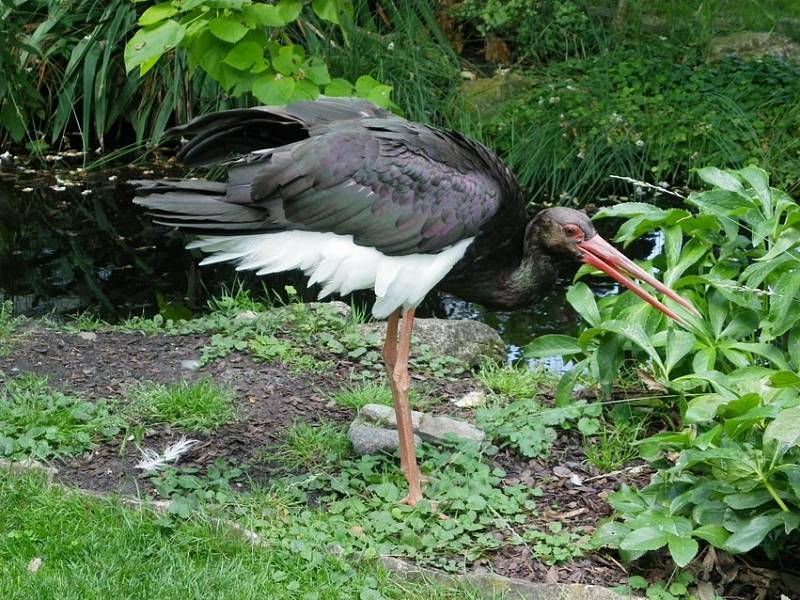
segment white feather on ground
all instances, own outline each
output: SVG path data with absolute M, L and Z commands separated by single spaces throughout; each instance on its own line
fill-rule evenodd
M 309 285 L 320 283 L 322 287 L 319 297 L 324 297 L 334 292 L 344 295 L 356 290 L 373 288 L 377 298 L 372 310 L 373 316 L 379 319 L 386 318 L 397 308 L 402 307 L 407 309 L 419 305 L 427 294 L 451 269 L 462 258 L 473 238 L 464 239 L 436 254 L 412 254 L 401 256 L 387 256 L 373 248 L 354 244 L 352 235 L 301 231 L 285 231 L 267 234 L 203 237 L 189 244 L 188 249 L 198 248 L 213 255 L 204 259 L 200 264 L 205 265 L 228 261 L 237 262 L 237 270 L 257 270 L 257 276 L 300 268 L 309 278 Z
M 146 473 L 152 473 L 162 469 L 169 464 L 177 462 L 181 456 L 190 451 L 199 441 L 182 436 L 178 441 L 170 445 L 161 453 L 148 448 L 138 448 L 143 458 L 133 467 L 139 469 Z

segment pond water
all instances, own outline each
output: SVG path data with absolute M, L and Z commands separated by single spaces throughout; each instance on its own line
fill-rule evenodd
M 189 238 L 154 225 L 141 209 L 131 203 L 132 188 L 124 182 L 129 179 L 155 177 L 150 167 L 128 168 L 86 175 L 78 172 L 0 172 L 0 301 L 11 299 L 16 312 L 38 317 L 49 313 L 72 314 L 88 310 L 110 321 L 134 315 L 153 315 L 160 310 L 201 313 L 209 297 L 232 285 L 236 278 L 262 295 L 264 287 L 280 291 L 289 283 L 307 300 L 314 299 L 316 291 L 307 289 L 299 272 L 261 278 L 235 272 L 229 264 L 198 268 L 199 252 L 190 253 L 183 249 Z M 578 319 L 563 297 L 572 275 L 568 267 L 555 289 L 537 306 L 511 312 L 494 312 L 445 294 L 433 294 L 420 309 L 421 316 L 479 319 L 497 329 L 506 341 L 511 359 L 520 358 L 520 349 L 535 335 L 546 333 L 574 333 Z M 633 257 L 648 257 L 658 251 L 658 240 L 643 241 L 625 251 Z M 618 292 L 616 284 L 596 280 L 592 285 L 598 295 Z M 372 292 L 358 294 L 354 301 L 368 303 Z M 601 232 L 607 237 L 613 237 L 613 231 Z

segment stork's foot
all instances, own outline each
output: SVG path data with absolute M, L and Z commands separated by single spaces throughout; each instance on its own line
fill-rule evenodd
M 408 495 L 398 502 L 415 508 L 418 502 L 423 499 L 423 495 L 421 489 L 419 488 L 414 489 L 410 488 Z

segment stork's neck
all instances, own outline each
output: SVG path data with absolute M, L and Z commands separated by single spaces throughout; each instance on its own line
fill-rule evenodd
M 476 302 L 490 308 L 505 310 L 509 310 L 530 305 L 550 290 L 556 279 L 557 273 L 557 263 L 555 258 L 538 246 L 532 245 L 512 258 L 505 254 L 504 260 L 494 261 L 488 260 L 484 265 L 479 259 L 472 263 L 472 268 L 466 268 L 443 281 L 442 288 L 465 300 Z

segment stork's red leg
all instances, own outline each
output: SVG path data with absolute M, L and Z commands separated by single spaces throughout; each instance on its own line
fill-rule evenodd
M 398 326 L 402 309 L 397 308 L 388 318 L 383 354 L 387 377 L 391 391 L 395 408 L 398 431 L 398 434 L 402 440 L 401 426 L 405 425 L 401 421 L 397 412 L 397 393 L 394 378 L 394 373 L 397 361 L 398 349 Z M 405 455 L 401 452 L 401 471 L 405 474 L 407 471 L 406 459 Z
M 401 466 L 405 464 L 404 473 L 408 482 L 409 488 L 408 495 L 400 502 L 414 506 L 422 497 L 422 478 L 417 464 L 409 398 L 409 389 L 410 385 L 408 369 L 408 362 L 414 315 L 414 308 L 407 310 L 404 316 L 397 351 L 396 361 L 392 375 L 395 410 L 400 444 Z

